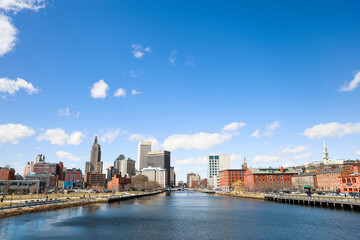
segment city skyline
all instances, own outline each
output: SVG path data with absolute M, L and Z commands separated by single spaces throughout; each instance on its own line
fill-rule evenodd
M 97 135 L 102 148 L 103 170 L 112 165 L 119 153 L 136 160 L 139 140 L 152 141 L 152 151 L 163 150 L 171 151 L 171 165 L 175 167 L 177 179 L 185 181 L 187 172 L 197 172 L 204 178 L 207 174 L 207 156 L 213 154 L 230 154 L 232 168 L 240 168 L 245 155 L 249 167 L 292 166 L 323 159 L 323 139 L 325 139 L 330 159 L 359 159 L 360 113 L 356 111 L 356 102 L 359 102 L 360 64 L 358 56 L 360 49 L 360 17 L 356 10 L 359 3 L 347 4 L 336 1 L 328 4 L 315 3 L 310 7 L 302 3 L 260 3 L 264 6 L 259 9 L 256 4 L 231 2 L 226 6 L 211 2 L 205 7 L 200 3 L 139 2 L 126 4 L 113 1 L 102 3 L 83 1 L 30 1 L 24 5 L 15 5 L 15 0 L 0 4 L 0 38 L 0 160 L 0 166 L 9 165 L 22 173 L 26 163 L 33 160 L 37 154 L 45 154 L 47 163 L 61 161 L 69 168 L 76 167 L 84 170 L 85 162 L 90 160 L 89 149 Z

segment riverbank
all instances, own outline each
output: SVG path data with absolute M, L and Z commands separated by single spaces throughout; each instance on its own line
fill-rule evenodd
M 76 201 L 70 201 L 52 204 L 47 205 L 29 206 L 22 206 L 17 208 L 1 211 L 0 212 L 0 218 L 4 218 L 23 214 L 39 212 L 46 211 L 58 210 L 59 209 L 76 207 L 88 205 L 92 204 L 105 203 L 109 203 L 126 200 L 131 199 L 148 196 L 161 193 L 164 191 L 158 191 L 156 192 L 144 193 L 136 194 L 132 194 L 124 196 L 123 195 L 117 196 L 115 195 L 107 197 L 89 199 L 85 199 Z
M 230 196 L 234 197 L 245 198 L 259 199 L 264 200 L 265 198 L 264 193 L 259 193 L 245 192 L 241 192 L 233 191 L 229 193 L 224 193 L 218 192 L 215 194 L 222 195 Z

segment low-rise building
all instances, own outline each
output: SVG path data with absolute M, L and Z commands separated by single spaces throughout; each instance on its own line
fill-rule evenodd
M 0 180 L 0 192 L 1 192 L 5 193 L 11 190 L 12 191 L 26 190 L 28 192 L 38 193 L 39 191 L 40 185 L 40 181 L 38 180 Z
M 328 168 L 318 169 L 316 172 L 317 189 L 319 190 L 330 191 L 339 191 L 340 187 L 340 183 L 338 178 L 342 173 L 345 169 L 341 167 L 336 167 L 338 168 Z
M 15 178 L 15 169 L 11 168 L 8 166 L 6 167 L 0 167 L 0 180 L 14 180 Z
M 244 175 L 246 170 L 244 169 L 225 169 L 227 170 L 223 170 L 219 171 L 219 188 L 223 191 L 227 191 L 227 192 L 232 190 L 232 184 L 238 181 L 244 182 Z
M 284 167 L 276 168 L 269 168 L 250 168 L 245 172 L 244 179 L 244 186 L 246 190 L 257 191 L 267 191 L 271 190 L 290 189 L 292 186 L 292 177 L 297 174 L 296 168 L 282 168 Z
M 307 187 L 311 189 L 317 189 L 318 187 L 316 179 L 316 174 L 313 172 L 309 172 L 311 173 L 305 173 L 292 176 L 292 188 L 297 189 L 304 189 L 304 187 Z
M 148 177 L 148 181 L 155 181 L 159 183 L 161 187 L 165 188 L 169 187 L 168 178 L 168 173 L 166 169 L 162 168 L 147 167 L 142 169 L 142 175 L 146 176 Z
M 51 174 L 45 174 L 29 173 L 25 178 L 25 179 L 33 181 L 35 180 L 39 180 L 41 184 L 42 183 L 45 188 L 52 187 L 57 187 L 58 180 L 58 176 Z
M 131 184 L 131 177 L 125 176 L 123 177 L 119 174 L 115 174 L 112 179 L 107 184 L 107 189 L 115 191 L 118 191 L 120 189 L 124 189 L 126 185 Z
M 342 192 L 350 193 L 351 192 L 360 192 L 360 165 L 355 165 L 353 166 L 352 166 L 351 170 L 344 170 L 340 176 L 338 176 L 339 184 L 339 190 Z
M 86 182 L 87 186 L 92 187 L 92 186 L 96 186 L 105 187 L 106 185 L 106 174 L 96 173 L 89 173 L 89 171 L 86 175 Z

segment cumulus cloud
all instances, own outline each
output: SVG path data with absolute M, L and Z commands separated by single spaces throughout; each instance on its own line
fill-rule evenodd
M 201 132 L 202 133 L 190 134 L 176 134 L 172 135 L 165 139 L 164 144 L 163 143 L 164 148 L 170 150 L 174 150 L 182 148 L 188 150 L 192 149 L 201 150 L 205 150 L 221 144 L 225 141 L 231 139 L 232 135 L 232 134 L 209 133 L 205 133 Z
M 59 128 L 54 128 L 56 129 L 47 129 L 46 132 L 40 135 L 36 138 L 39 141 L 50 141 L 51 144 L 55 145 L 59 145 L 61 146 L 66 144 L 69 145 L 77 145 L 81 144 L 82 140 L 85 136 L 82 132 L 78 131 L 75 131 L 69 135 L 64 130 Z
M 122 88 L 119 88 L 119 90 L 118 88 L 114 94 L 115 97 L 125 97 L 126 95 L 126 90 Z
M 350 123 L 352 122 L 341 124 L 343 123 L 334 122 L 330 122 L 332 123 L 323 124 L 319 124 L 307 129 L 303 132 L 303 135 L 307 136 L 308 138 L 313 139 L 315 138 L 318 139 L 329 137 L 335 137 L 342 138 L 343 136 L 350 135 L 355 135 L 360 133 L 360 122 L 356 123 Z
M 312 153 L 306 153 L 304 154 L 298 155 L 293 157 L 292 159 L 295 160 L 301 160 L 308 159 L 312 157 Z
M 12 50 L 15 46 L 16 45 L 17 39 L 16 35 L 18 31 L 12 23 L 12 19 L 2 14 L 0 14 L 0 57 L 1 57 Z
M 108 143 L 109 144 L 115 140 L 118 136 L 120 133 L 120 129 L 115 129 L 117 130 L 112 129 L 111 130 L 105 133 L 99 138 L 100 142 Z
M 155 137 L 151 136 L 147 136 L 140 134 L 131 134 L 127 139 L 128 141 L 133 142 L 146 141 L 150 141 L 152 146 L 152 151 L 154 151 L 162 149 L 162 145 L 160 143 Z
M 297 153 L 305 151 L 307 148 L 308 150 L 308 146 L 297 146 L 293 148 L 287 147 L 282 150 L 285 153 Z
M 30 83 L 24 80 L 25 79 L 17 78 L 16 80 L 12 80 L 7 78 L 0 78 L 0 92 L 5 93 L 7 93 L 13 95 L 18 91 L 22 89 L 23 89 L 30 95 L 35 94 L 33 93 L 38 93 L 39 90 L 32 85 L 32 83 Z M 1 29 L 0 31 L 1 33 Z M 1 35 L 0 37 L 1 39 Z
M 360 82 L 360 72 L 357 72 L 354 77 L 353 80 L 349 83 L 345 82 L 344 85 L 341 86 L 339 90 L 340 92 L 347 91 L 351 91 L 355 89 L 359 86 Z
M 134 89 L 132 89 L 132 95 L 135 95 L 142 94 L 142 92 L 137 91 Z
M 7 11 L 12 11 L 16 13 L 22 10 L 30 10 L 37 11 L 40 9 L 45 7 L 45 0 L 1 0 L 0 3 L 0 9 Z
M 16 124 L 8 123 L 10 124 L 6 124 L 0 125 L 0 143 L 5 143 L 10 142 L 13 144 L 18 144 L 20 139 L 23 139 L 28 138 L 34 135 L 35 135 L 35 130 L 27 126 L 20 124 Z
M 107 85 L 104 81 L 105 80 L 99 80 L 99 81 L 94 83 L 91 89 L 91 96 L 94 98 L 106 98 L 107 94 L 107 92 L 109 89 L 108 83 Z
M 267 126 L 266 125 L 266 130 L 264 134 L 264 136 L 268 136 L 268 137 L 273 135 L 275 130 L 279 127 L 280 127 L 280 122 L 278 121 L 276 121 L 272 123 Z
M 18 32 L 14 25 L 12 23 L 12 19 L 4 14 L 0 13 L 0 57 L 13 50 L 16 44 L 17 40 L 18 40 L 16 36 Z M 5 11 L 3 12 L 8 12 L 12 11 L 12 12 L 16 13 L 22 10 L 31 10 L 36 11 L 40 9 L 45 7 L 45 0 L 0 0 L 0 10 Z
M 228 124 L 223 127 L 222 131 L 225 132 L 229 132 L 238 130 L 240 128 L 244 127 L 246 124 L 242 122 L 234 122 L 229 124 Z
M 360 155 L 360 150 L 358 151 L 357 152 L 356 150 L 355 155 Z
M 151 48 L 149 47 L 143 48 L 141 44 L 133 44 L 131 45 L 132 51 L 132 53 L 135 58 L 140 59 L 141 59 L 146 52 L 151 52 Z
M 278 160 L 279 160 L 279 156 L 273 155 L 256 155 L 253 159 L 252 161 L 254 162 L 258 162 L 265 163 L 274 162 Z
M 207 165 L 207 156 L 201 156 L 199 157 L 189 158 L 181 160 L 177 160 L 175 164 L 178 165 Z
M 63 151 L 59 151 L 55 153 L 57 154 L 56 155 L 58 159 L 63 160 L 67 160 L 76 162 L 81 160 L 81 157 L 79 157 L 75 156 L 68 152 Z
M 169 58 L 169 62 L 174 66 L 175 66 L 175 62 L 177 58 L 177 55 L 176 57 L 178 50 L 177 51 L 176 49 L 172 51 Z
M 57 115 L 60 116 L 64 116 L 69 117 L 70 115 L 70 111 L 69 107 L 64 108 L 66 109 L 62 109 L 58 110 Z
M 260 129 L 256 129 L 251 135 L 251 136 L 256 138 L 260 137 Z

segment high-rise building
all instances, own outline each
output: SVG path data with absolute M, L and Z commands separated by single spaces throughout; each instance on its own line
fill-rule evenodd
M 189 187 L 190 181 L 191 176 L 196 176 L 196 174 L 194 173 L 188 173 L 187 176 L 187 184 Z
M 103 169 L 103 163 L 101 160 L 101 147 L 98 143 L 98 141 L 97 137 L 95 137 L 90 156 L 90 162 L 86 162 L 85 169 L 85 173 L 102 173 Z
M 34 163 L 45 162 L 45 155 L 41 154 L 39 154 L 35 157 L 34 162 Z
M 147 157 L 148 152 L 151 152 L 151 142 L 149 141 L 140 141 L 138 145 L 138 170 L 140 171 L 144 168 L 148 167 L 148 155 Z
M 170 167 L 170 187 L 174 187 L 175 185 L 176 180 L 176 176 L 174 171 L 174 167 Z
M 231 160 L 230 155 L 209 155 L 208 158 L 208 184 L 213 185 L 211 186 L 215 189 L 219 188 L 219 171 L 232 168 L 231 167 Z
M 114 174 L 120 174 L 121 170 L 121 161 L 125 159 L 125 155 L 121 154 L 116 158 L 116 160 L 114 162 Z
M 142 171 L 142 175 L 147 176 L 149 181 L 155 181 L 159 183 L 163 188 L 167 188 L 169 186 L 168 183 L 168 175 L 169 175 L 167 170 L 163 168 L 157 167 L 156 168 L 152 167 L 147 167 L 149 168 L 144 168 Z
M 147 157 L 148 167 L 154 167 L 166 169 L 167 173 L 167 178 L 166 185 L 169 186 L 170 182 L 170 154 L 172 154 L 168 151 L 158 151 L 154 152 L 148 152 Z
M 135 161 L 130 158 L 126 158 L 123 160 L 121 160 L 121 164 L 120 171 L 121 175 L 126 176 L 126 175 L 133 176 L 135 175 Z

